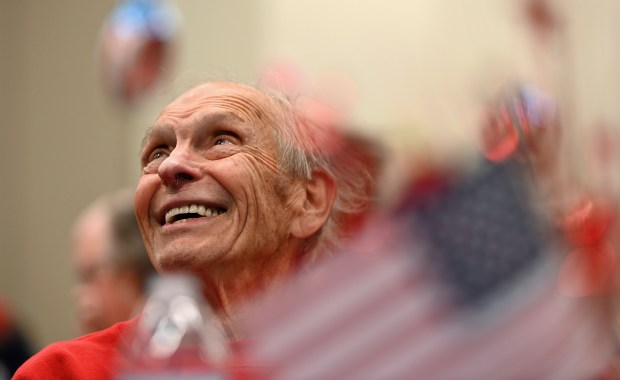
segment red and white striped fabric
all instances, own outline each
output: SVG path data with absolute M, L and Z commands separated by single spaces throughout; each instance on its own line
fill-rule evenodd
M 267 378 L 287 380 L 330 379 L 596 379 L 609 364 L 612 344 L 609 325 L 604 322 L 597 300 L 568 298 L 556 290 L 556 279 L 560 256 L 544 241 L 536 241 L 532 213 L 523 212 L 522 189 L 511 184 L 519 173 L 507 167 L 490 171 L 433 200 L 423 213 L 418 206 L 403 209 L 369 228 L 354 247 L 333 257 L 288 282 L 253 306 L 248 328 L 257 338 L 249 355 L 273 368 Z M 530 252 L 518 252 L 525 247 L 520 243 L 507 247 L 514 232 L 518 239 L 531 240 L 525 246 Z M 426 219 L 426 211 L 440 216 L 434 221 Z M 481 211 L 477 199 L 483 200 L 488 211 Z M 488 223 L 493 223 L 493 234 L 487 236 Z M 504 218 L 505 213 L 521 216 L 509 220 Z M 454 259 L 454 251 L 469 258 Z M 445 243 L 446 238 L 461 245 L 456 246 Z M 459 215 L 468 223 L 455 231 L 455 226 L 464 224 Z M 501 230 L 507 228 L 514 230 L 504 236 Z M 494 205 L 493 197 L 503 206 Z M 514 255 L 526 257 L 515 261 Z M 451 252 L 442 254 L 447 247 Z

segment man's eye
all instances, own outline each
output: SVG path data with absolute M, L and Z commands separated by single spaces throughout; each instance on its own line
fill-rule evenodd
M 154 173 L 157 169 L 161 163 L 168 155 L 167 149 L 160 148 L 156 148 L 147 155 L 145 157 L 143 161 L 143 173 Z
M 214 133 L 212 140 L 213 146 L 224 145 L 238 145 L 241 141 L 240 137 L 235 133 L 231 131 L 227 130 L 221 130 Z
M 151 153 L 148 161 L 151 162 L 155 160 L 158 160 L 166 157 L 166 152 L 160 149 L 157 149 Z
M 219 145 L 232 144 L 232 142 L 227 139 L 221 138 L 220 138 L 216 140 L 214 145 Z

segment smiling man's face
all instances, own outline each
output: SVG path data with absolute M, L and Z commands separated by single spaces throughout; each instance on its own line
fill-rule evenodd
M 212 83 L 192 89 L 166 107 L 146 136 L 141 154 L 143 172 L 136 190 L 135 209 L 147 250 L 154 265 L 159 271 L 180 270 L 200 272 L 207 268 L 234 272 L 239 268 L 257 267 L 279 255 L 292 254 L 299 248 L 299 241 L 291 235 L 291 222 L 299 210 L 295 202 L 299 181 L 290 178 L 279 170 L 277 151 L 268 99 L 262 93 L 244 86 L 226 83 Z

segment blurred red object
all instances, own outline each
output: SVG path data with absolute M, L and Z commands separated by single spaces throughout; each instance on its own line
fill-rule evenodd
M 570 243 L 576 246 L 581 246 L 597 244 L 607 233 L 614 219 L 614 213 L 610 204 L 601 200 L 593 199 L 592 197 L 584 196 L 571 205 L 561 218 L 560 225 L 566 239 Z
M 604 242 L 594 246 L 584 247 L 580 247 L 571 252 L 565 260 L 562 266 L 559 277 L 559 287 L 563 294 L 573 297 L 583 297 L 609 293 L 613 288 L 616 271 L 617 261 L 613 247 L 610 243 Z
M 525 13 L 527 20 L 535 31 L 539 36 L 539 38 L 544 38 L 557 28 L 560 24 L 558 16 L 547 0 L 527 0 L 525 3 Z
M 500 162 L 514 155 L 518 148 L 520 139 L 519 134 L 513 123 L 506 107 L 502 106 L 499 110 L 489 112 L 487 121 L 482 131 L 483 144 L 484 148 L 484 154 L 491 162 Z

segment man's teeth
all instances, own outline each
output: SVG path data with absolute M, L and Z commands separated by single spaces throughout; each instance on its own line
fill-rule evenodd
M 215 208 L 208 208 L 203 205 L 192 204 L 168 210 L 165 215 L 165 221 L 167 224 L 181 222 L 185 221 L 190 218 L 176 218 L 177 215 L 188 214 L 195 214 L 206 217 L 216 216 L 223 212 Z

